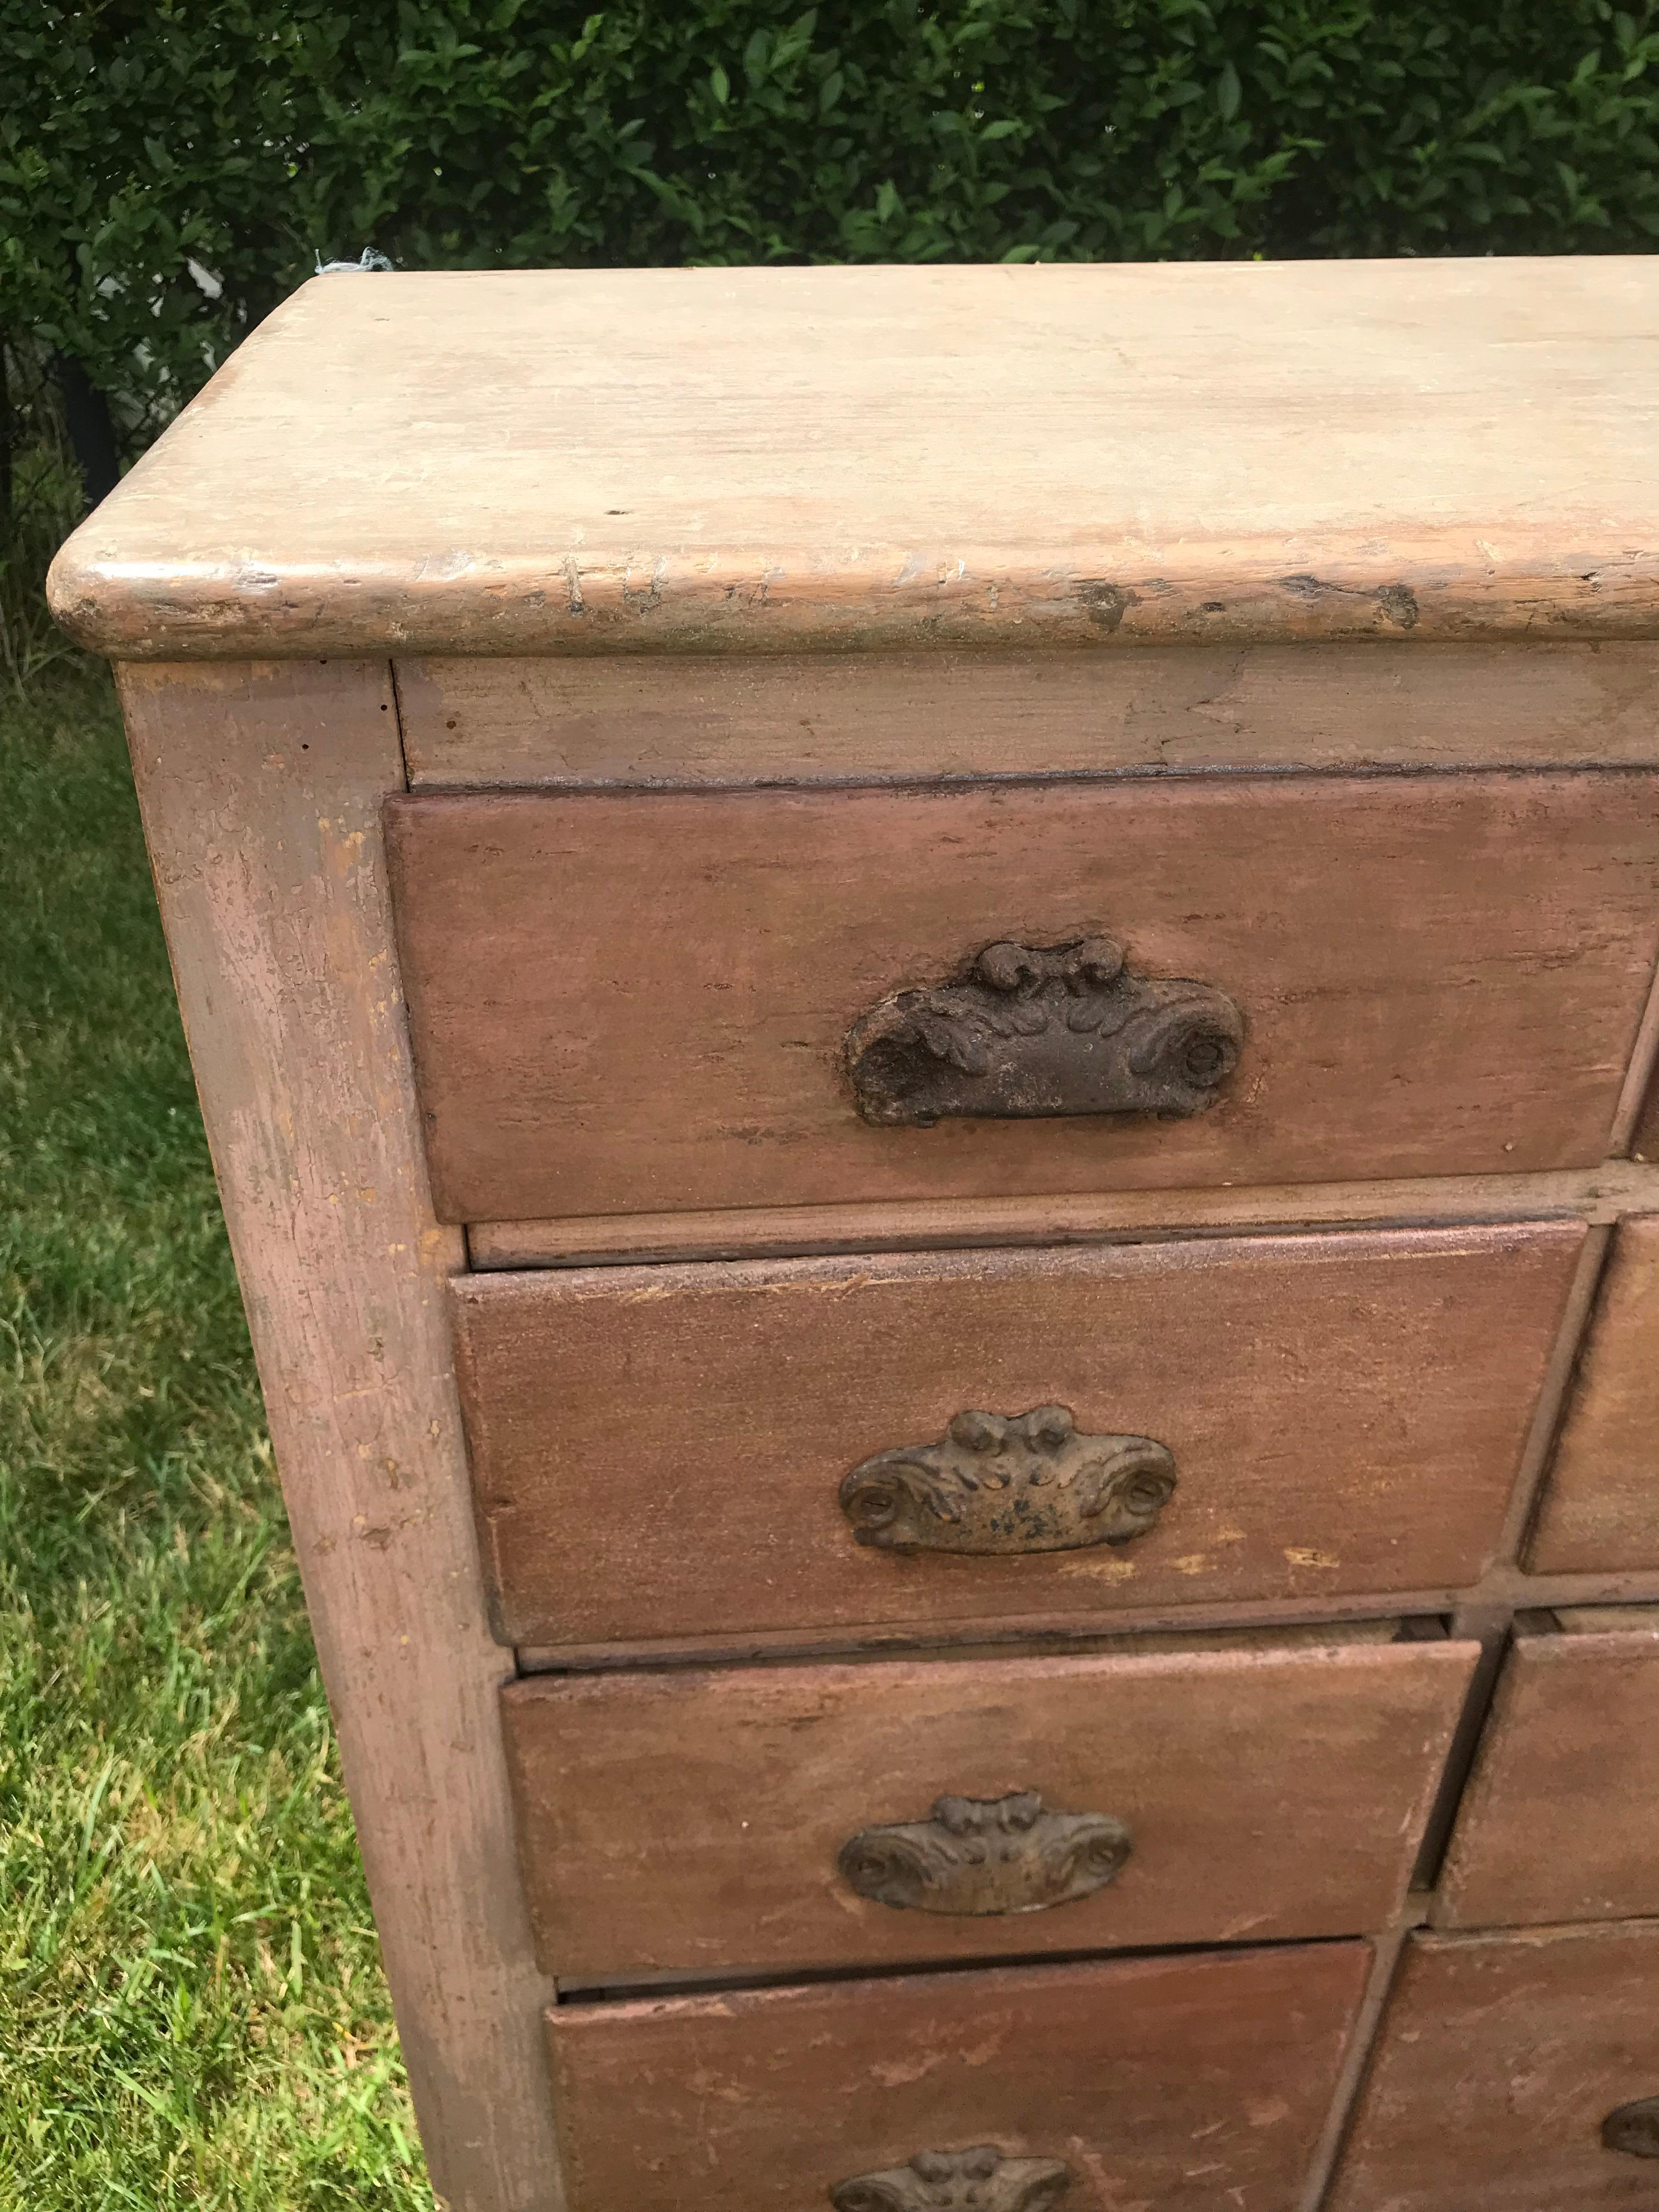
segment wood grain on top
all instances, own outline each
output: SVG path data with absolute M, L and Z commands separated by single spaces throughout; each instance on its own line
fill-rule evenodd
M 1278 264 L 443 273 L 318 278 L 275 312 L 62 553 L 52 583 L 58 616 L 82 643 L 118 657 L 309 655 L 378 649 L 502 653 L 1364 637 L 1638 636 L 1659 631 L 1659 257 Z

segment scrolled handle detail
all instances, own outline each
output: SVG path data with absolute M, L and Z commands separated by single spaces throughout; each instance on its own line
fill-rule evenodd
M 1185 1118 L 1209 1108 L 1237 1062 L 1244 1038 L 1244 1019 L 1236 1002 L 1212 986 L 1186 979 L 1152 979 L 1130 973 L 1121 945 L 1101 935 L 1050 947 L 995 942 L 969 960 L 953 982 L 899 992 L 884 1000 L 854 1022 L 846 1041 L 847 1065 L 860 1115 L 873 1124 L 927 1127 L 946 1117 L 1035 1118 L 1134 1113 Z
M 936 1551 L 1006 1555 L 1125 1544 L 1150 1534 L 1176 1487 L 1176 1462 L 1167 1447 L 1149 1437 L 1080 1432 L 1070 1407 L 1050 1404 L 1013 1417 L 970 1408 L 956 1414 L 939 1442 L 878 1452 L 851 1470 L 840 1485 L 840 1503 L 859 1544 L 899 1553 Z
M 958 2152 L 921 2151 L 903 2166 L 865 2172 L 834 2185 L 828 2193 L 836 2212 L 1051 2212 L 1066 2191 L 1073 2175 L 1064 2160 L 1046 2157 L 1009 2157 L 988 2145 Z
M 994 1801 L 941 1796 L 925 1820 L 888 1824 L 863 1829 L 843 1844 L 836 1862 L 842 1878 L 860 1895 L 895 1910 L 912 1910 L 956 1917 L 990 1917 L 1042 1911 L 1091 1895 L 1114 1881 L 1132 1852 L 1131 1832 L 1121 1820 L 1099 1813 L 1067 1814 L 1048 1809 L 1037 1792 L 1019 1791 Z

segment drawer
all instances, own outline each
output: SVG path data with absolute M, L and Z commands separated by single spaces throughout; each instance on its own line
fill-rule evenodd
M 1234 1633 L 1211 1649 L 1136 1647 L 1102 1656 L 672 1669 L 523 1680 L 504 1691 L 504 1717 L 527 1889 L 542 1964 L 565 1982 L 659 1972 L 779 1970 L 1357 1933 L 1381 1925 L 1401 1899 L 1479 1648 L 1465 1642 L 1389 1642 L 1376 1627 L 1278 1641 L 1272 1632 Z
M 1659 946 L 1659 774 L 1613 770 L 1571 774 L 1016 781 L 977 787 L 412 795 L 389 801 L 387 821 L 404 980 L 439 1214 L 472 1220 L 1565 1168 L 1601 1159 Z
M 1619 1227 L 1526 1562 L 1532 1572 L 1611 1571 L 1659 1566 L 1659 1215 L 1627 1219 Z
M 483 1552 L 507 1639 L 546 1648 L 773 1632 L 803 1636 L 1091 1618 L 1129 1606 L 1449 1589 L 1474 1580 L 1492 1549 L 1584 1231 L 1577 1222 L 1523 1225 L 462 1276 L 451 1285 Z
M 1659 1850 L 1656 1850 L 1656 1820 L 1659 1816 L 1659 1607 L 1574 1608 L 1523 1618 L 1508 1658 L 1458 1822 L 1440 1887 L 1437 1917 L 1444 1925 L 1467 1927 L 1659 1916 Z
M 1063 2212 L 1287 2212 L 1306 2179 L 1369 1968 L 1368 1947 L 1355 1942 L 1078 1966 L 1009 1969 L 664 2000 L 558 2006 L 547 2015 L 568 2212 L 1044 2212 L 1063 2202 Z
M 1650 2212 L 1659 2191 L 1659 1923 L 1638 1923 L 1506 1936 L 1424 1936 L 1412 1939 L 1387 2012 L 1381 2041 L 1328 2212 Z

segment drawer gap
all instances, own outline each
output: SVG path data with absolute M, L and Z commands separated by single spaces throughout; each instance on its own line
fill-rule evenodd
M 736 1649 L 661 1653 L 647 1650 L 592 1659 L 574 1658 L 562 1650 L 526 1650 L 515 1654 L 516 1674 L 522 1680 L 609 1673 L 665 1674 L 696 1668 L 748 1669 L 804 1668 L 828 1662 L 839 1665 L 877 1665 L 895 1660 L 946 1663 L 981 1659 L 1033 1659 L 1285 1650 L 1442 1641 L 1451 1632 L 1446 1614 L 1389 1615 L 1381 1617 L 1184 1629 L 1116 1631 L 1109 1633 L 1042 1634 L 996 1640 L 796 1646 L 775 1652 Z
M 601 2005 L 684 1995 L 708 1996 L 763 1989 L 877 1982 L 903 1982 L 921 1976 L 975 1975 L 1018 1968 L 1058 1969 L 1105 1962 L 1115 1966 L 1144 1960 L 1323 1949 L 1369 1939 L 1366 1930 L 1336 1935 L 1127 1948 L 1094 1947 L 1073 1950 L 997 1954 L 993 1958 L 915 1960 L 897 1963 L 875 1963 L 698 1976 L 683 1971 L 653 1977 L 556 1980 L 555 2001 L 557 2005 Z
M 713 1261 L 823 1257 L 891 1252 L 1082 1245 L 1169 1244 L 1220 1237 L 1269 1237 L 1335 1227 L 1407 1230 L 1571 1219 L 1609 1223 L 1623 1212 L 1659 1210 L 1659 1163 L 1613 1159 L 1597 1168 L 1347 1182 L 969 1200 L 932 1205 L 897 1202 L 876 1208 L 847 1205 L 471 1222 L 465 1229 L 471 1271 L 479 1273 Z

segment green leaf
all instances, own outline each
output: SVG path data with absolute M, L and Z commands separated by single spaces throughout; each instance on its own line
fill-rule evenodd
M 1649 251 L 1659 209 L 1659 165 L 1650 151 L 1659 38 L 1634 0 L 1447 11 L 1443 1 L 1115 0 L 1109 9 L 1072 0 L 847 1 L 833 12 L 692 0 L 672 14 L 635 0 L 584 15 L 526 0 L 416 0 L 349 10 L 338 0 L 159 0 L 148 10 L 95 0 L 0 0 L 0 329 L 39 331 L 92 367 L 138 450 L 310 266 L 313 242 L 373 240 L 402 268 L 1000 258 L 1038 240 L 1044 258 Z M 186 279 L 187 255 L 223 276 L 216 301 Z

